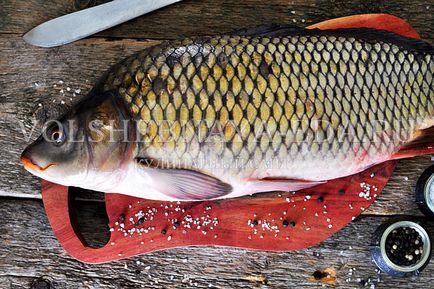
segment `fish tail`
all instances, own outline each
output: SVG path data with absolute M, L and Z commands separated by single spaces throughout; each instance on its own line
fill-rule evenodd
M 434 154 L 434 125 L 432 125 L 425 129 L 418 131 L 417 136 L 413 140 L 401 147 L 399 151 L 392 156 L 392 159 L 399 159 L 412 157 L 417 156 L 430 154 Z

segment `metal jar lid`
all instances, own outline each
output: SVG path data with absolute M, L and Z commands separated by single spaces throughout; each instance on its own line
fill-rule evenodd
M 420 209 L 426 216 L 430 218 L 434 218 L 434 165 L 426 169 L 419 178 L 416 185 L 416 202 Z
M 380 270 L 389 275 L 396 277 L 401 277 L 417 275 L 424 269 L 429 262 L 431 255 L 431 241 L 427 230 L 417 221 L 401 219 L 400 220 L 394 219 L 396 220 L 389 221 L 381 225 L 375 232 L 373 238 L 373 242 L 370 248 L 372 260 Z M 416 263 L 409 266 L 405 266 L 396 264 L 391 261 L 386 252 L 386 241 L 388 236 L 396 229 L 406 227 L 413 228 L 421 237 L 423 244 L 423 251 L 420 258 Z

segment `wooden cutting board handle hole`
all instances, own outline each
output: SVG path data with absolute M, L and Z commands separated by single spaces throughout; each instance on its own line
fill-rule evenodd
M 107 244 L 110 238 L 109 221 L 104 200 L 104 193 L 89 191 L 74 187 L 70 187 L 69 190 L 70 218 L 75 232 L 80 239 L 88 246 L 94 248 L 102 248 Z

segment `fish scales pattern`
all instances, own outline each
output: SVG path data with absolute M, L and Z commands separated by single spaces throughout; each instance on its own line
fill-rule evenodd
M 433 117 L 433 80 L 434 64 L 432 54 L 413 52 L 385 42 L 366 41 L 352 37 L 326 36 L 296 36 L 289 37 L 250 37 L 228 36 L 188 39 L 170 42 L 147 49 L 121 63 L 108 76 L 104 84 L 104 90 L 116 90 L 130 106 L 131 111 L 140 121 L 138 125 L 143 137 L 139 147 L 147 156 L 166 159 L 173 163 L 182 160 L 184 166 L 193 167 L 198 160 L 217 161 L 222 160 L 231 166 L 225 168 L 227 173 L 241 173 L 248 176 L 263 163 L 274 159 L 307 162 L 312 160 L 341 161 L 352 158 L 376 158 L 380 155 L 390 154 L 411 137 L 413 131 L 422 121 Z M 252 163 L 252 171 L 244 169 L 247 162 Z M 378 121 L 385 126 L 380 130 Z

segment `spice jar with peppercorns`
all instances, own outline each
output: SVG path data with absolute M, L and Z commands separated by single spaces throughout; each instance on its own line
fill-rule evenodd
M 431 254 L 431 241 L 427 231 L 421 222 L 417 220 L 394 219 L 383 224 L 375 231 L 373 238 L 371 248 L 371 255 L 374 262 L 380 270 L 392 276 L 399 277 L 417 275 L 425 268 L 429 261 Z

